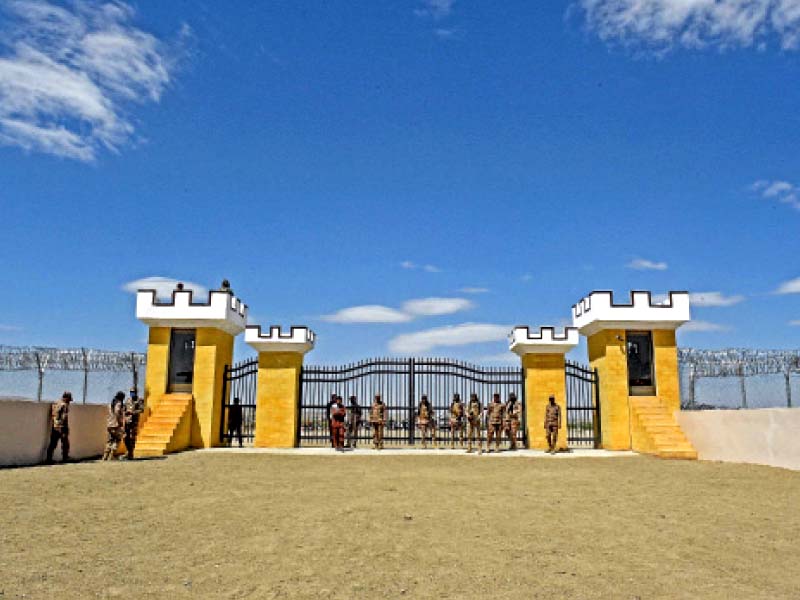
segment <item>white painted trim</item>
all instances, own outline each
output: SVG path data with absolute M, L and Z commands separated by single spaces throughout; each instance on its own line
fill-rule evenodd
M 555 328 L 551 326 L 543 326 L 532 333 L 528 326 L 519 326 L 514 328 L 509 336 L 509 350 L 522 357 L 527 354 L 565 354 L 578 345 L 579 341 L 579 334 L 577 329 L 572 327 L 566 327 L 560 335 L 555 334 Z
M 175 290 L 170 301 L 162 302 L 157 300 L 155 290 L 138 290 L 136 298 L 136 318 L 151 327 L 192 328 L 206 327 L 219 329 L 236 336 L 245 329 L 248 310 L 247 306 L 232 294 L 226 291 L 210 291 L 207 302 L 193 302 L 193 294 L 191 290 Z
M 313 349 L 315 344 L 315 333 L 306 326 L 292 326 L 288 333 L 284 333 L 280 326 L 271 326 L 268 333 L 262 333 L 261 325 L 247 325 L 245 332 L 245 342 L 259 352 L 294 352 L 304 354 Z
M 691 320 L 690 311 L 689 292 L 670 291 L 665 302 L 652 302 L 652 294 L 648 291 L 632 291 L 628 302 L 615 304 L 612 291 L 594 291 L 572 307 L 573 326 L 579 329 L 582 335 L 588 336 L 605 329 L 675 330 L 683 324 Z

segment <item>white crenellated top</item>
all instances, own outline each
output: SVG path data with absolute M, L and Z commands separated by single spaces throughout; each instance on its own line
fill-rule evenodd
M 271 326 L 268 333 L 262 333 L 260 325 L 248 325 L 245 331 L 245 342 L 259 352 L 295 352 L 304 354 L 313 349 L 315 342 L 315 333 L 306 326 L 291 326 L 289 332 L 284 334 L 279 326 Z
M 650 291 L 632 291 L 628 302 L 616 304 L 611 291 L 594 291 L 572 307 L 573 325 L 578 328 L 583 335 L 590 335 L 605 329 L 636 329 L 649 330 L 666 329 L 673 330 L 691 320 L 690 311 L 689 293 L 684 291 L 670 291 L 664 301 L 654 302 Z
M 519 326 L 514 328 L 509 336 L 509 349 L 521 357 L 527 354 L 565 354 L 578 345 L 579 341 L 579 334 L 577 329 L 573 327 L 566 327 L 560 335 L 555 334 L 555 328 L 550 326 L 542 326 L 537 331 L 531 332 L 528 326 Z
M 193 294 L 191 290 L 174 290 L 170 301 L 158 301 L 155 289 L 137 290 L 136 305 L 136 317 L 150 327 L 194 328 L 205 327 L 220 329 L 232 335 L 237 335 L 245 329 L 248 307 L 229 291 L 210 291 L 206 302 L 193 302 Z

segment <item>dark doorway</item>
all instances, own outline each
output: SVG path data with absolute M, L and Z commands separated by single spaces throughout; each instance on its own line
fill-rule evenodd
M 171 336 L 169 354 L 168 392 L 191 392 L 192 390 L 195 350 L 195 337 L 196 333 L 194 329 L 172 329 Z
M 656 395 L 653 362 L 653 348 L 651 332 L 630 332 L 626 332 L 628 377 L 629 383 L 629 396 L 652 396 Z

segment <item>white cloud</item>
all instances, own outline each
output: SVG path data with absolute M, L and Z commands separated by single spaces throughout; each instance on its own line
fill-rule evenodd
M 655 270 L 662 271 L 668 268 L 667 262 L 658 262 L 640 258 L 636 258 L 626 265 L 628 268 L 638 270 Z
M 422 6 L 414 10 L 414 14 L 421 17 L 431 17 L 435 19 L 441 19 L 447 17 L 451 14 L 455 0 L 422 0 Z
M 388 342 L 390 351 L 401 354 L 409 354 L 426 352 L 436 347 L 451 346 L 460 346 L 478 343 L 506 340 L 511 327 L 507 325 L 472 323 L 463 323 L 463 324 L 440 327 L 397 336 Z
M 791 294 L 800 293 L 800 277 L 781 283 L 774 293 L 779 294 Z
M 751 190 L 757 193 L 764 199 L 777 202 L 788 205 L 796 210 L 800 210 L 800 188 L 786 181 L 777 181 L 760 180 L 751 185 Z
M 172 292 L 180 281 L 176 279 L 156 276 L 134 280 L 121 286 L 123 290 L 131 293 L 135 293 L 141 289 L 152 289 L 156 290 L 157 299 L 166 299 L 171 298 Z M 208 293 L 208 289 L 200 284 L 188 281 L 182 281 L 185 290 L 192 290 L 196 296 L 205 297 Z
M 400 266 L 405 269 L 416 269 L 417 265 L 411 261 L 404 261 L 400 263 Z
M 800 326 L 800 319 L 796 320 L 793 320 L 789 321 L 789 325 L 792 326 Z
M 9 332 L 17 332 L 22 331 L 22 327 L 17 326 L 13 325 L 4 324 L 0 324 L 0 331 Z
M 442 272 L 440 268 L 434 265 L 429 264 L 423 265 L 419 265 L 411 261 L 407 260 L 400 263 L 401 268 L 409 270 L 415 270 L 420 269 L 426 272 L 433 273 L 437 273 Z
M 722 332 L 731 330 L 730 326 L 718 324 L 706 321 L 698 320 L 691 320 L 680 328 L 680 332 Z
M 488 293 L 490 290 L 484 287 L 464 287 L 459 290 L 460 292 L 468 294 L 479 294 Z
M 713 291 L 711 292 L 696 292 L 690 293 L 690 301 L 692 305 L 700 307 L 723 307 L 735 305 L 745 300 L 745 297 L 741 295 L 726 296 L 720 292 Z
M 494 364 L 501 365 L 520 366 L 520 357 L 509 351 L 501 353 L 481 356 L 475 359 L 475 362 L 481 364 Z
M 450 314 L 470 309 L 474 306 L 472 301 L 462 298 L 447 298 L 431 297 L 427 298 L 410 300 L 403 304 L 403 311 L 409 315 L 420 316 L 430 316 Z
M 413 316 L 399 310 L 390 307 L 379 305 L 362 305 L 342 309 L 333 314 L 322 316 L 323 320 L 336 323 L 395 323 L 406 322 L 412 320 Z
M 131 103 L 158 102 L 170 79 L 173 68 L 172 48 L 154 36 L 133 26 L 134 10 L 125 3 L 74 2 L 61 6 L 42 0 L 15 0 L 4 5 L 0 12 L 5 18 L 0 34 L 0 143 L 83 161 L 92 161 L 102 148 L 114 151 L 132 139 L 134 128 L 123 108 Z
M 521 276 L 520 279 L 523 282 L 528 282 L 532 280 L 533 278 L 532 274 L 526 273 Z
M 433 273 L 437 273 L 442 272 L 440 268 L 433 265 L 427 264 L 423 266 L 423 270 L 427 272 Z
M 696 49 L 714 47 L 722 49 L 738 47 L 753 47 L 762 48 L 769 38 L 776 37 L 784 50 L 795 50 L 800 43 L 800 0 L 576 0 L 575 4 L 584 14 L 587 26 L 606 42 L 617 42 L 627 47 L 642 48 L 661 54 L 677 47 Z

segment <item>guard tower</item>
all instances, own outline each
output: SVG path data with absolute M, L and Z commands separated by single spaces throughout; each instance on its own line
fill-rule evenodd
M 674 414 L 680 409 L 679 376 L 675 333 L 678 327 L 690 320 L 689 292 L 669 292 L 664 301 L 654 301 L 650 291 L 632 291 L 628 302 L 616 303 L 611 291 L 594 291 L 572 307 L 573 324 L 588 340 L 588 353 L 591 366 L 597 369 L 599 377 L 602 433 L 602 447 L 615 450 L 632 449 L 636 451 L 677 458 L 696 458 L 696 452 L 679 427 Z
M 298 442 L 300 407 L 300 374 L 305 354 L 314 348 L 315 334 L 306 326 L 292 326 L 288 333 L 284 333 L 279 326 L 272 326 L 267 333 L 262 333 L 261 326 L 246 326 L 245 341 L 258 352 L 258 368 L 256 402 L 256 425 L 254 447 L 289 448 L 295 447 Z
M 191 447 L 211 447 L 219 444 L 222 397 L 222 381 L 224 366 L 232 362 L 234 337 L 245 329 L 248 307 L 235 297 L 226 280 L 220 290 L 210 291 L 206 299 L 196 302 L 192 292 L 179 283 L 168 301 L 158 301 L 155 289 L 144 289 L 137 292 L 136 317 L 149 327 L 145 389 L 145 409 L 135 451 L 137 456 L 155 456 Z
M 548 449 L 544 423 L 545 410 L 551 395 L 555 397 L 556 402 L 561 409 L 562 427 L 558 436 L 558 449 L 562 450 L 567 448 L 567 423 L 565 354 L 578 345 L 579 339 L 578 329 L 571 327 L 565 328 L 561 334 L 557 335 L 554 327 L 540 327 L 537 331 L 531 332 L 528 326 L 517 326 L 509 335 L 509 349 L 520 357 L 525 374 L 526 421 L 529 446 L 535 449 Z

